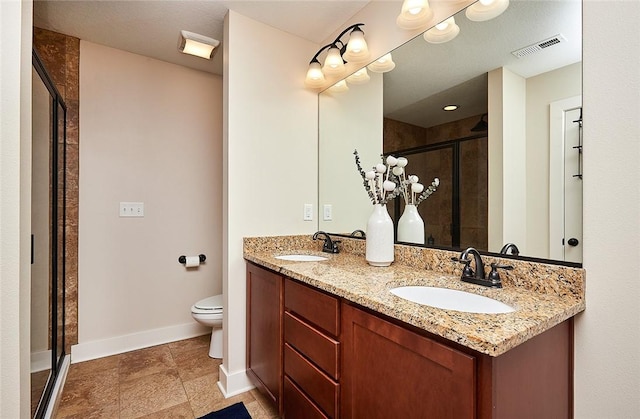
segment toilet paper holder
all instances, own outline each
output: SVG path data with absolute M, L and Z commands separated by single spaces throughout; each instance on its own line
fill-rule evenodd
M 180 257 L 179 255 L 178 261 L 179 263 L 184 264 L 186 263 L 186 257 L 185 255 L 181 255 Z M 200 254 L 198 255 L 199 259 L 200 263 L 201 263 L 205 262 L 206 258 L 207 257 L 203 254 Z

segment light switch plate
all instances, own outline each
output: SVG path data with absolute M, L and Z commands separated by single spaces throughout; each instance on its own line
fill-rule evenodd
M 119 217 L 144 217 L 144 202 L 120 202 Z
M 323 207 L 323 221 L 331 221 L 332 219 L 332 205 L 330 204 L 324 204 Z
M 311 204 L 304 204 L 303 220 L 306 221 L 312 221 L 313 219 L 313 205 Z

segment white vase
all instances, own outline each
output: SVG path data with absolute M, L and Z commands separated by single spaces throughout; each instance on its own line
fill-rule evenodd
M 399 242 L 422 244 L 425 244 L 425 238 L 424 221 L 420 216 L 416 205 L 410 204 L 405 205 L 403 213 L 398 222 L 397 234 L 397 238 Z
M 379 204 L 375 204 L 373 211 L 367 223 L 366 240 L 366 259 L 369 264 L 373 266 L 388 266 L 394 261 L 394 235 L 393 222 L 387 210 L 386 205 Z

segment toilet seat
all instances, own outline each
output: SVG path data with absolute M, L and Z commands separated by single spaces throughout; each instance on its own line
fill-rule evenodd
M 192 307 L 192 313 L 201 314 L 223 314 L 223 302 L 222 295 L 217 295 L 210 297 L 206 298 L 195 303 Z

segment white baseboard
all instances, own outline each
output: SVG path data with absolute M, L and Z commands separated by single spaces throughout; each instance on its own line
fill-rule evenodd
M 45 419 L 49 419 L 53 418 L 59 404 L 61 397 L 62 392 L 66 379 L 69 368 L 70 362 L 70 355 L 66 355 L 57 376 L 56 380 L 44 417 Z
M 104 357 L 171 342 L 190 338 L 206 334 L 211 332 L 210 328 L 203 326 L 195 322 L 191 323 L 150 330 L 132 334 L 113 337 L 108 339 L 79 343 L 71 347 L 71 362 L 75 363 Z
M 52 359 L 52 354 L 51 350 L 46 350 L 38 352 L 31 352 L 31 373 L 38 372 L 51 369 Z
M 255 387 L 251 382 L 248 377 L 245 370 L 240 371 L 232 374 L 229 374 L 222 363 L 219 367 L 219 377 L 218 386 L 225 398 L 228 398 L 243 393 L 252 389 Z

